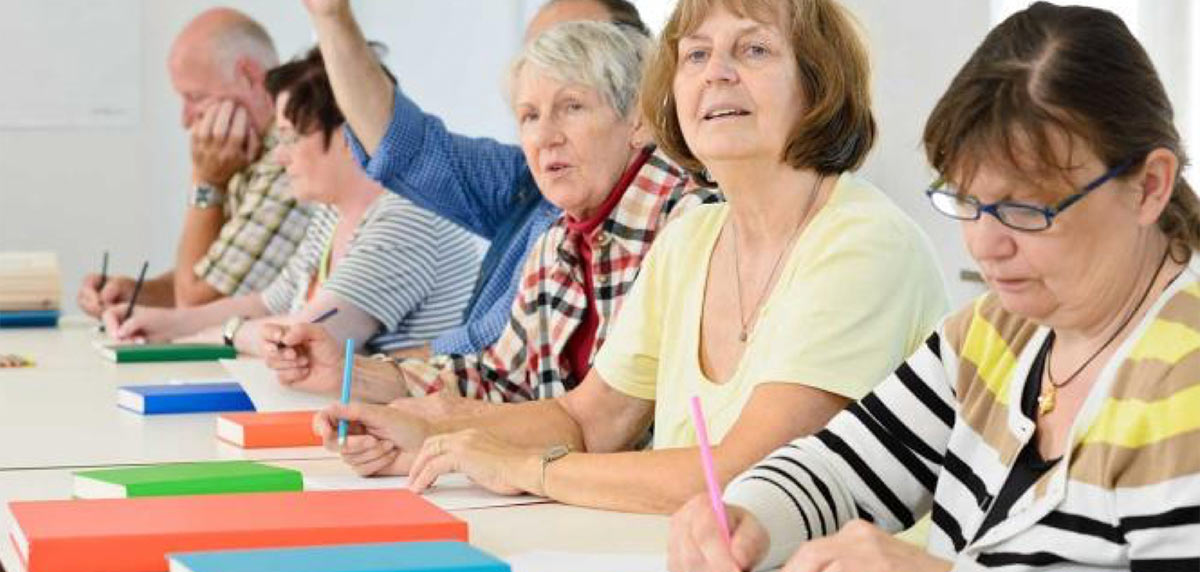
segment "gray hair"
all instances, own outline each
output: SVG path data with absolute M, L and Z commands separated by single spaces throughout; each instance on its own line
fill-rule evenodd
M 262 26 L 248 17 L 225 26 L 212 39 L 210 45 L 213 51 L 214 62 L 223 73 L 231 74 L 239 58 L 246 57 L 256 62 L 266 71 L 279 65 L 279 58 L 274 44 L 270 36 Z
M 508 80 L 510 101 L 515 100 L 516 80 L 526 64 L 536 65 L 552 77 L 561 81 L 583 85 L 597 90 L 611 107 L 622 117 L 627 117 L 635 107 L 642 70 L 650 42 L 646 36 L 632 29 L 605 22 L 580 21 L 562 23 L 548 29 L 527 45 L 511 65 Z

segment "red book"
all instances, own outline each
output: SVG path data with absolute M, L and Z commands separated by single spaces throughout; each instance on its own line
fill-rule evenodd
M 322 491 L 55 501 L 21 501 L 8 503 L 15 522 L 10 536 L 28 572 L 167 572 L 167 553 L 226 549 L 307 546 L 435 540 L 468 541 L 468 525 L 415 494 L 405 490 L 358 490 L 354 491 Z
M 312 423 L 316 411 L 293 411 L 289 412 L 232 413 L 220 415 L 217 420 L 217 435 L 219 439 L 244 448 L 300 447 L 305 446 L 318 446 L 322 444 L 321 438 L 314 433 Z

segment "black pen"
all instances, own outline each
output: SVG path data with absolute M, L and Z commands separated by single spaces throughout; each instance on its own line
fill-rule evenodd
M 102 299 L 99 298 L 107 281 L 107 274 L 109 258 L 109 253 L 107 250 L 103 252 L 101 272 L 96 290 L 98 301 L 101 305 L 101 313 L 103 313 Z M 105 332 L 105 327 L 102 321 L 97 327 L 97 331 L 101 332 Z
M 98 295 L 100 293 L 106 284 L 109 258 L 109 251 L 104 251 L 102 259 L 102 265 L 98 283 L 96 290 Z
M 132 317 L 133 311 L 140 293 L 148 267 L 148 261 L 145 261 L 141 269 L 126 312 L 122 322 L 123 323 L 127 321 Z

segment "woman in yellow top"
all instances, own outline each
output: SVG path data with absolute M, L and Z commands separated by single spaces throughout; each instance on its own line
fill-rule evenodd
M 863 395 L 927 335 L 947 308 L 941 279 L 926 238 L 880 191 L 850 172 L 862 163 L 874 139 L 866 53 L 848 14 L 832 0 L 788 0 L 746 3 L 744 13 L 714 2 L 683 0 L 677 7 L 643 85 L 643 108 L 662 148 L 683 165 L 719 183 L 729 203 L 700 207 L 673 223 L 657 240 L 592 371 L 579 387 L 557 400 L 498 406 L 472 417 L 424 419 L 394 408 L 357 404 L 329 407 L 315 421 L 331 448 L 338 419 L 355 421 L 356 434 L 338 451 L 362 474 L 409 473 L 418 491 L 444 472 L 462 471 L 489 488 L 505 492 L 526 491 L 568 503 L 628 511 L 666 512 L 705 488 L 685 407 L 691 394 L 699 394 L 710 421 L 718 478 L 724 483 L 774 447 L 816 429 L 851 400 Z M 654 450 L 634 451 L 653 423 Z

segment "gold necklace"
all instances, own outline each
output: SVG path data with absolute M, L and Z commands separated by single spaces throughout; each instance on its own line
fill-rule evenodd
M 1098 350 L 1094 353 L 1064 381 L 1060 383 L 1054 382 L 1050 360 L 1054 344 L 1054 337 L 1050 341 L 1050 346 L 1047 351 L 1045 363 L 1045 372 L 1048 383 L 1044 384 L 1042 390 L 1037 399 L 1039 415 L 1045 415 L 1053 411 L 1056 406 L 1057 391 L 1070 383 L 1101 353 L 1112 343 L 1131 321 L 1146 300 L 1166 262 L 1170 249 L 1169 244 L 1159 264 L 1134 308 L 1128 313 L 1120 325 Z
M 751 316 L 751 320 L 759 310 L 767 294 L 768 289 L 774 281 L 777 272 L 784 256 L 790 249 L 800 230 L 816 202 L 820 186 L 824 178 L 824 174 L 820 174 L 817 179 L 811 193 L 811 198 L 802 217 L 798 221 L 792 231 L 791 235 L 777 256 L 767 280 L 754 305 Z M 747 342 L 749 335 L 750 325 L 743 308 L 741 290 L 741 281 L 740 262 L 737 244 L 738 236 L 736 218 L 731 215 L 729 220 L 733 233 L 733 251 L 735 262 L 735 290 L 737 298 L 741 328 L 738 340 L 743 344 Z

